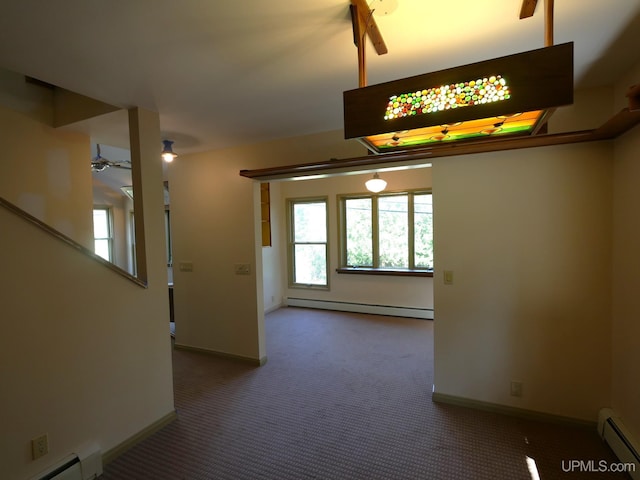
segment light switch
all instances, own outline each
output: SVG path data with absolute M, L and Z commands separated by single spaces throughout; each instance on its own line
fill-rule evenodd
M 193 263 L 191 262 L 180 262 L 179 265 L 179 270 L 182 272 L 192 272 L 193 270 Z
M 453 271 L 449 270 L 446 270 L 442 273 L 444 273 L 444 284 L 449 285 L 453 284 Z
M 237 275 L 249 275 L 250 273 L 250 264 L 235 264 L 234 268 L 236 276 Z

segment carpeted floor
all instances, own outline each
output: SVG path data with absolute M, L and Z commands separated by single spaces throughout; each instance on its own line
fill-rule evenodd
M 537 422 L 436 403 L 431 400 L 433 369 L 433 323 L 429 321 L 284 307 L 266 317 L 268 363 L 258 368 L 234 361 L 185 351 L 174 351 L 175 397 L 178 419 L 106 466 L 102 480 L 181 479 L 192 480 L 319 479 L 389 480 L 508 479 L 536 480 L 529 466 L 534 461 L 541 479 L 625 479 L 627 475 L 564 471 L 572 460 L 616 462 L 615 457 L 592 429 Z

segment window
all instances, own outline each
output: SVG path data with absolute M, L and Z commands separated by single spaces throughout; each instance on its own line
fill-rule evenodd
M 289 282 L 291 286 L 304 287 L 328 287 L 327 273 L 328 267 L 327 218 L 327 198 L 313 199 L 291 199 L 287 201 L 288 208 L 289 246 L 288 252 L 289 258 Z
M 165 235 L 167 255 L 167 266 L 170 267 L 172 266 L 172 246 L 171 229 L 170 210 L 165 206 Z
M 94 207 L 93 212 L 94 242 L 94 252 L 101 257 L 108 261 L 112 261 L 112 241 L 113 243 L 112 229 L 111 212 L 108 207 Z
M 432 196 L 429 191 L 412 191 L 406 192 L 366 195 L 344 195 L 339 197 L 341 220 L 341 269 L 353 269 L 372 270 L 406 272 L 428 272 L 433 270 L 433 237 Z

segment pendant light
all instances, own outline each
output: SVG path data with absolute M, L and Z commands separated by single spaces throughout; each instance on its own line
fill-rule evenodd
M 382 191 L 386 188 L 387 182 L 379 177 L 377 171 L 372 178 L 365 182 L 365 185 L 368 190 L 374 193 L 377 193 Z
M 172 149 L 172 144 L 175 142 L 168 140 L 163 140 L 163 144 L 164 146 L 161 155 L 164 161 L 168 163 L 172 162 L 177 156 L 178 155 L 174 153 Z

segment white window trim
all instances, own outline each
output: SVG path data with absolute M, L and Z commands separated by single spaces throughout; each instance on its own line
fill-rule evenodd
M 337 196 L 339 215 L 339 257 L 340 267 L 335 270 L 339 273 L 350 273 L 416 276 L 433 276 L 433 269 L 428 269 L 415 266 L 414 195 L 427 194 L 432 194 L 432 189 L 412 189 L 407 190 L 377 193 L 342 194 Z M 381 196 L 408 195 L 408 229 L 409 235 L 408 258 L 409 268 L 379 268 L 379 237 L 378 200 Z M 372 199 L 371 209 L 372 213 L 372 246 L 373 266 L 347 266 L 347 239 L 346 216 L 346 199 L 364 199 Z
M 329 206 L 328 197 L 321 197 L 290 198 L 286 199 L 287 211 L 287 244 L 288 284 L 289 288 L 296 288 L 322 290 L 330 290 L 329 260 Z M 325 203 L 326 233 L 325 242 L 294 242 L 293 218 L 294 214 L 294 210 L 293 205 L 302 203 Z M 320 245 L 324 244 L 325 248 L 325 255 L 326 263 L 325 267 L 326 277 L 326 284 L 307 284 L 295 282 L 295 246 L 301 244 L 309 244 Z

